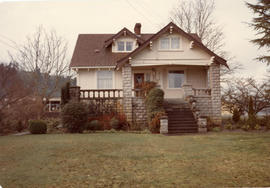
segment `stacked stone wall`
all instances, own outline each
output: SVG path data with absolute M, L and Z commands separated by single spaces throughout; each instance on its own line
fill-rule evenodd
M 211 94 L 212 110 L 212 114 L 211 119 L 217 124 L 221 124 L 221 94 L 220 77 L 220 64 L 213 63 L 210 67 L 210 80 Z
M 145 102 L 144 98 L 136 97 L 134 97 L 132 101 L 132 105 L 133 125 L 138 129 L 144 130 L 147 126 L 147 114 Z
M 201 116 L 205 116 L 210 117 L 212 116 L 212 107 L 211 96 L 196 96 L 195 98 L 196 102 L 196 106 L 200 111 Z

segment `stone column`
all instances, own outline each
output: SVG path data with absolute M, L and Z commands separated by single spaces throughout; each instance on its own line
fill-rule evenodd
M 212 63 L 209 68 L 209 70 L 210 76 L 209 74 L 210 80 L 211 94 L 212 112 L 212 116 L 211 118 L 213 122 L 219 125 L 221 125 L 221 95 L 220 76 L 220 65 L 215 63 Z
M 129 64 L 124 64 L 126 65 L 122 67 L 122 74 L 123 92 L 123 109 L 127 119 L 128 123 L 132 124 L 132 72 L 131 65 Z
M 73 101 L 79 102 L 80 100 L 80 87 L 78 86 L 73 86 L 69 88 L 69 90 L 70 100 Z

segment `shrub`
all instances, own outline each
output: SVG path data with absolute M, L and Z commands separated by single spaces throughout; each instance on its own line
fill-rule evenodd
M 232 119 L 234 123 L 238 123 L 240 119 L 240 113 L 238 109 L 236 108 L 234 108 L 233 113 Z
M 119 130 L 121 128 L 120 125 L 119 120 L 117 118 L 113 117 L 110 121 L 110 125 L 112 129 Z
M 119 121 L 121 131 L 122 130 L 128 130 L 129 129 L 129 125 L 126 119 L 126 117 L 124 113 L 119 113 L 121 114 L 117 114 L 116 117 Z
M 257 125 L 253 128 L 256 130 L 261 130 L 261 126 L 259 124 L 255 124 Z
M 221 131 L 220 127 L 215 127 L 211 130 L 215 132 L 220 132 Z
M 87 108 L 85 104 L 80 102 L 70 102 L 66 104 L 62 110 L 61 116 L 63 125 L 66 129 L 67 127 L 67 131 L 71 133 L 82 133 L 84 129 L 87 122 L 88 114 Z
M 89 130 L 95 131 L 96 130 L 102 130 L 103 128 L 102 127 L 102 123 L 98 120 L 93 120 L 88 123 L 87 124 L 86 129 Z
M 61 128 L 60 130 L 59 125 L 61 124 L 61 120 L 58 118 L 48 118 L 50 119 L 46 119 L 47 127 L 47 132 L 50 133 L 57 133 L 61 132 Z
M 157 83 L 152 81 L 147 81 L 149 82 L 143 82 L 141 86 L 142 91 L 144 92 L 144 96 L 147 96 L 151 90 L 157 86 Z
M 21 132 L 24 128 L 23 124 L 21 120 L 19 120 L 16 125 L 16 130 L 19 132 Z
M 250 125 L 249 124 L 246 124 L 242 125 L 241 129 L 242 127 L 242 130 L 246 131 L 250 130 Z
M 213 122 L 211 118 L 209 117 L 207 117 L 207 130 L 212 131 L 215 127 L 219 127 L 219 125 Z
M 31 134 L 46 134 L 47 130 L 47 125 L 45 121 L 41 120 L 29 120 L 29 130 Z
M 152 88 L 149 93 L 146 97 L 146 103 L 147 115 L 149 126 L 151 132 L 159 132 L 159 126 L 160 128 L 159 121 L 160 118 L 163 114 L 164 116 L 165 111 L 163 106 L 164 100 L 164 94 L 163 90 L 156 88 Z
M 149 128 L 152 133 L 159 133 L 160 131 L 160 118 L 164 115 L 166 114 L 163 112 L 159 112 L 157 113 L 156 113 L 154 117 L 152 119 L 149 125 Z
M 225 125 L 224 128 L 229 130 L 233 130 L 234 128 L 234 126 L 230 123 L 229 123 Z

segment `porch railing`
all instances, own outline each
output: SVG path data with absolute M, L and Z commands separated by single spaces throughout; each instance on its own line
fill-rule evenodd
M 192 88 L 194 95 L 195 96 L 210 96 L 211 94 L 211 89 L 207 88 Z
M 97 89 L 99 90 L 93 89 L 89 89 L 91 90 L 80 90 L 80 99 L 119 99 L 123 98 L 123 90 L 121 89 Z

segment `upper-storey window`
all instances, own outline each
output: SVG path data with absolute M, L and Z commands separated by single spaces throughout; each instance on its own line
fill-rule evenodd
M 117 50 L 120 51 L 125 51 L 125 43 L 123 41 L 119 41 L 118 43 L 117 41 Z
M 132 51 L 133 46 L 133 42 L 131 42 L 127 41 L 126 44 L 126 51 Z
M 117 44 L 117 51 L 124 52 L 129 52 L 133 50 L 133 42 L 131 41 L 118 41 Z
M 180 38 L 178 37 L 164 37 L 160 39 L 160 49 L 163 50 L 175 50 L 180 49 Z

